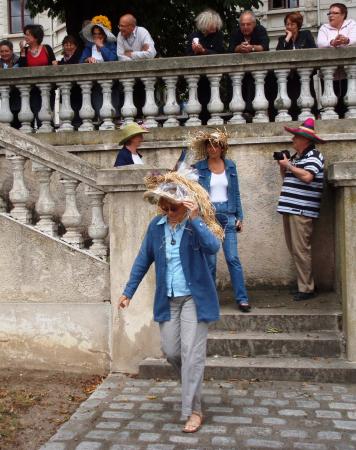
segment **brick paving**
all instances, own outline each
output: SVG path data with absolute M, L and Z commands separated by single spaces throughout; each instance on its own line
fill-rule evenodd
M 356 385 L 284 382 L 213 381 L 204 382 L 203 401 L 205 421 L 200 431 L 194 434 L 185 434 L 180 431 L 183 424 L 180 420 L 180 384 L 174 381 L 144 380 L 111 374 L 91 396 L 40 450 L 177 450 L 182 449 L 199 450 L 234 449 L 339 450 L 356 449 Z

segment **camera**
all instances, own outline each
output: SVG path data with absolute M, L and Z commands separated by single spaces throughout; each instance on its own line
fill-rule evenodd
M 278 151 L 273 153 L 273 159 L 279 161 L 284 159 L 284 155 L 288 158 L 286 159 L 290 159 L 290 152 L 287 150 L 281 150 L 283 151 Z

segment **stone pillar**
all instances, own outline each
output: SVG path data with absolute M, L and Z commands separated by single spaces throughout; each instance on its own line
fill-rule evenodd
M 63 240 L 70 244 L 79 248 L 83 248 L 84 242 L 81 232 L 82 215 L 80 213 L 77 206 L 76 191 L 79 181 L 76 180 L 68 176 L 62 175 L 60 182 L 64 185 L 65 199 L 65 210 L 61 218 L 62 222 L 66 229 L 66 233 L 62 236 Z
M 99 190 L 87 185 L 85 189 L 86 194 L 89 198 L 90 203 L 92 212 L 91 217 L 91 223 L 88 229 L 88 233 L 93 242 L 90 248 L 90 251 L 97 256 L 105 260 L 107 259 L 107 247 L 105 243 L 105 239 L 108 233 L 108 227 L 104 221 L 103 211 L 105 192 L 99 191 Z
M 171 76 L 169 77 L 163 77 L 166 87 L 166 101 L 163 110 L 164 114 L 168 116 L 168 119 L 164 122 L 163 127 L 174 127 L 179 126 L 179 122 L 177 118 L 179 114 L 180 109 L 176 99 L 176 84 L 179 78 L 175 76 Z
M 82 119 L 82 123 L 78 130 L 81 131 L 93 131 L 94 127 L 92 121 L 95 115 L 95 112 L 91 104 L 91 97 L 92 81 L 87 81 L 85 82 L 78 82 L 82 92 L 82 106 L 79 112 L 80 118 Z
M 321 114 L 321 119 L 324 120 L 337 119 L 338 115 L 334 109 L 337 103 L 337 97 L 335 94 L 333 86 L 334 74 L 337 68 L 336 65 L 332 67 L 326 67 L 321 69 L 322 74 L 324 79 L 324 90 L 320 100 L 321 100 L 322 109 Z
M 37 132 L 52 132 L 53 128 L 51 123 L 53 118 L 53 115 L 51 109 L 50 101 L 50 97 L 51 83 L 39 83 L 38 86 L 41 92 L 42 104 L 38 116 L 42 124 Z
M 347 74 L 348 86 L 346 95 L 344 98 L 345 103 L 348 107 L 347 114 L 346 112 L 345 118 L 351 119 L 356 117 L 356 65 L 345 66 L 345 69 Z
M 280 70 L 275 70 L 274 72 L 277 77 L 278 89 L 278 93 L 277 97 L 274 102 L 274 105 L 278 112 L 277 116 L 275 118 L 275 122 L 291 121 L 292 119 L 288 111 L 291 106 L 291 101 L 288 96 L 287 89 L 287 78 L 289 73 L 289 69 L 282 69 Z
M 253 71 L 252 74 L 254 78 L 255 82 L 255 97 L 252 103 L 255 113 L 253 120 L 254 123 L 258 123 L 269 122 L 269 118 L 267 113 L 268 107 L 268 101 L 265 96 L 264 86 L 265 78 L 267 74 L 267 71 Z
M 6 150 L 6 158 L 11 164 L 12 171 L 13 177 L 13 181 L 12 188 L 9 193 L 9 198 L 13 205 L 13 208 L 9 214 L 20 222 L 26 224 L 30 224 L 31 222 L 32 215 L 30 211 L 27 207 L 27 203 L 30 195 L 25 182 L 24 170 L 26 159 L 20 155 L 14 154 Z
M 211 92 L 211 97 L 207 107 L 208 110 L 212 117 L 208 120 L 207 125 L 224 125 L 224 120 L 220 115 L 224 110 L 224 105 L 220 97 L 220 81 L 223 75 L 217 74 L 212 75 L 207 75 L 208 79 L 209 79 Z
M 124 103 L 121 109 L 121 114 L 124 119 L 123 125 L 126 125 L 130 123 L 134 122 L 134 117 L 135 119 L 137 113 L 137 109 L 134 104 L 133 96 L 133 92 L 135 80 L 133 77 L 129 79 L 122 79 L 121 82 L 123 86 L 124 90 Z
M 0 107 L 0 122 L 6 124 L 10 125 L 10 124 L 13 119 L 13 115 L 10 109 L 10 103 L 9 99 L 10 95 L 10 87 L 8 86 L 1 86 L 0 89 L 1 104 Z
M 346 341 L 346 356 L 349 361 L 356 362 L 356 252 L 356 162 L 352 161 L 343 161 L 331 164 L 328 169 L 328 181 L 333 184 L 336 189 L 336 208 L 335 212 L 336 244 L 336 267 L 338 268 L 337 279 L 338 287 L 341 293 L 343 309 L 343 318 L 344 330 Z
M 244 75 L 244 72 L 238 72 L 236 73 L 231 73 L 230 76 L 232 83 L 233 92 L 231 101 L 229 104 L 229 110 L 233 113 L 233 117 L 229 120 L 228 124 L 235 124 L 246 123 L 246 120 L 243 118 L 242 113 L 245 108 L 245 102 L 242 95 L 242 79 Z
M 116 129 L 112 119 L 115 113 L 112 103 L 111 97 L 112 87 L 112 80 L 105 80 L 98 82 L 101 87 L 102 91 L 103 98 L 103 102 L 102 106 L 100 110 L 100 117 L 103 121 L 98 130 L 111 130 Z
M 150 220 L 155 216 L 156 207 L 143 200 L 143 192 L 146 190 L 142 179 L 156 169 L 139 168 L 133 164 L 132 168 L 106 169 L 98 171 L 97 185 L 108 192 L 106 199 L 109 205 L 110 254 L 112 319 L 112 371 L 137 372 L 139 363 L 147 357 L 160 357 L 159 330 L 158 326 L 153 320 L 153 301 L 155 289 L 154 264 L 143 279 L 130 304 L 127 309 L 118 311 L 117 306 L 119 297 L 122 293 L 130 274 L 131 269 L 144 237 Z
M 71 88 L 72 82 L 65 82 L 63 83 L 59 83 L 57 84 L 60 89 L 62 100 L 60 105 L 59 116 L 61 123 L 60 127 L 57 131 L 64 132 L 73 131 L 73 126 L 71 122 L 74 116 L 74 113 L 71 106 L 70 99 Z
M 305 121 L 307 118 L 312 117 L 311 109 L 314 104 L 314 99 L 311 94 L 310 89 L 310 80 L 312 75 L 313 69 L 307 68 L 297 69 L 300 77 L 301 87 L 300 95 L 297 101 L 297 105 L 301 108 L 301 112 L 298 117 L 298 121 Z
M 202 121 L 198 118 L 201 111 L 202 107 L 198 99 L 198 93 L 197 88 L 198 90 L 199 75 L 193 75 L 191 76 L 184 76 L 188 84 L 189 96 L 188 101 L 186 105 L 186 111 L 189 117 L 187 121 L 185 122 L 185 126 L 200 126 Z
M 21 108 L 19 113 L 18 118 L 21 123 L 20 130 L 25 133 L 29 133 L 34 132 L 32 128 L 31 123 L 34 117 L 33 113 L 30 107 L 30 85 L 24 85 L 20 84 L 17 86 L 20 92 L 21 96 Z
M 146 128 L 154 128 L 158 127 L 158 122 L 154 119 L 158 114 L 158 106 L 156 105 L 154 93 L 155 93 L 155 87 L 156 77 L 148 77 L 146 78 L 142 78 L 142 82 L 144 83 L 145 89 L 145 97 L 146 95 L 145 103 L 142 110 L 143 114 L 145 118 L 144 120 L 144 124 Z

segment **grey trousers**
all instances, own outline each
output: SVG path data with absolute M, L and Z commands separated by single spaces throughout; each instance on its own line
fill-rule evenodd
M 171 320 L 169 321 L 160 323 L 160 328 L 161 348 L 168 361 L 173 367 L 181 379 L 182 391 L 182 418 L 185 419 L 191 415 L 193 411 L 201 412 L 201 395 L 206 355 L 206 348 L 208 329 L 208 324 L 204 322 L 198 322 L 197 317 L 195 304 L 191 296 L 184 296 L 182 297 L 176 297 L 171 299 Z

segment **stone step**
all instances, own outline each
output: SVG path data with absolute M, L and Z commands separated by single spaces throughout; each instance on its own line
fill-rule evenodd
M 222 305 L 221 310 L 221 317 L 219 321 L 210 325 L 210 330 L 225 330 L 243 332 L 248 331 L 252 332 L 257 331 L 265 331 L 268 329 L 275 328 L 285 333 L 309 331 L 320 331 L 324 330 L 337 331 L 341 330 L 342 324 L 342 313 L 340 308 L 335 308 L 326 310 L 318 309 L 311 309 L 307 310 L 304 308 L 293 309 L 273 308 L 253 308 L 251 312 L 247 314 L 238 311 L 234 305 Z
M 343 352 L 343 347 L 340 333 L 327 331 L 319 332 L 295 333 L 277 333 L 255 332 L 247 332 L 239 333 L 228 331 L 211 331 L 208 336 L 207 351 L 208 356 L 215 356 L 213 355 L 236 357 L 249 357 L 264 356 L 275 357 L 279 356 L 288 357 L 340 357 Z
M 356 383 L 356 363 L 349 362 L 342 359 L 330 358 L 272 358 L 264 357 L 250 358 L 208 357 L 205 372 L 205 379 L 238 380 L 262 380 L 299 381 L 342 383 Z M 168 363 L 163 359 L 156 359 L 148 358 L 140 363 L 139 370 L 139 377 L 147 379 L 153 378 L 164 379 L 176 378 L 176 376 Z

